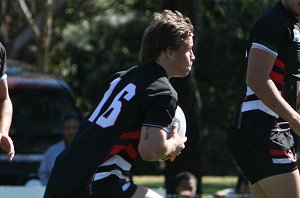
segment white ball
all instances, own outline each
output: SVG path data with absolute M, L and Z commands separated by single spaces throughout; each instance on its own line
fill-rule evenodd
M 177 122 L 178 124 L 178 131 L 177 131 L 179 135 L 179 136 L 184 137 L 185 137 L 186 133 L 186 119 L 184 113 L 180 107 L 178 105 L 177 108 L 175 112 L 175 115 L 173 119 L 171 124 L 169 126 L 168 124 L 167 133 L 169 134 L 171 133 L 173 124 L 175 123 L 173 122 Z M 161 161 L 165 161 L 165 160 L 169 159 L 169 156 L 164 157 L 166 158 L 161 159 Z
M 167 133 L 171 133 L 173 124 L 175 123 L 173 122 L 177 122 L 178 124 L 178 133 L 181 137 L 185 137 L 186 133 L 186 119 L 184 113 L 180 107 L 178 105 L 177 108 L 175 112 L 175 115 L 173 119 L 171 124 L 169 126 L 168 124 L 168 129 Z

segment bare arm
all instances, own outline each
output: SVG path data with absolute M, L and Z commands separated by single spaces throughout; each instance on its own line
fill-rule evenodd
M 181 150 L 185 148 L 184 142 L 185 143 L 187 139 L 186 137 L 183 138 L 178 135 L 177 130 L 178 126 L 179 125 L 175 124 L 172 129 L 172 130 L 171 134 L 167 135 L 167 133 L 163 130 L 159 128 L 151 127 L 145 127 L 147 126 L 142 127 L 141 136 L 138 149 L 141 156 L 143 160 L 150 161 L 157 161 L 169 156 L 169 158 L 172 162 L 181 152 Z
M 13 143 L 10 137 L 9 136 L 9 131 L 12 119 L 12 115 L 13 109 L 11 101 L 9 96 L 8 89 L 7 80 L 5 79 L 1 81 L 0 82 L 0 146 L 7 154 L 10 161 L 14 156 L 15 151 Z
M 252 48 L 249 53 L 248 66 L 246 80 L 247 85 L 251 88 L 259 99 L 267 106 L 277 114 L 285 120 L 289 122 L 295 133 L 300 137 L 300 117 L 298 113 L 286 102 L 277 89 L 274 83 L 270 78 L 270 73 L 274 64 L 276 57 L 269 53 L 265 51 L 260 49 Z

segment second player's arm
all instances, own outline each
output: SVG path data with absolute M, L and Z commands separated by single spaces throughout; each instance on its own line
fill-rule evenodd
M 9 131 L 12 119 L 12 115 L 13 109 L 10 97 L 9 96 L 8 90 L 7 79 L 4 79 L 0 81 L 0 147 L 6 152 L 9 159 L 10 160 L 12 160 L 14 156 L 15 152 L 13 142 L 10 137 L 9 135 Z
M 300 136 L 300 117 L 298 113 L 286 102 L 277 89 L 274 83 L 270 78 L 270 73 L 274 64 L 276 57 L 270 53 L 260 49 L 252 48 L 249 53 L 247 73 L 246 82 L 248 86 L 252 89 L 257 97 L 267 106 L 273 111 L 285 120 L 289 122 L 292 127 L 297 135 Z

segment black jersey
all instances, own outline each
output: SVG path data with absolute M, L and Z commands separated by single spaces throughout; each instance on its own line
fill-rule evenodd
M 255 24 L 250 34 L 249 40 L 248 53 L 251 47 L 264 50 L 276 56 L 276 60 L 270 74 L 270 77 L 273 81 L 283 97 L 292 107 L 296 109 L 297 87 L 297 81 L 299 80 L 300 68 L 300 26 L 298 21 L 289 13 L 286 10 L 279 1 L 275 6 L 265 13 Z M 281 118 L 260 100 L 256 96 L 248 86 L 243 98 L 235 124 L 236 127 L 257 127 L 259 128 L 264 127 L 269 128 L 274 126 Z
M 1 43 L 0 41 L 0 79 L 3 79 L 5 77 L 6 63 L 6 51 L 4 47 Z
M 98 177 L 103 178 L 112 173 L 122 178 L 122 172 L 130 170 L 131 166 L 139 156 L 137 149 L 140 137 L 141 127 L 144 125 L 155 127 L 164 127 L 171 123 L 177 104 L 177 94 L 171 85 L 163 68 L 155 63 L 151 63 L 133 67 L 126 71 L 115 74 L 105 83 L 100 92 L 101 96 L 99 104 L 94 108 L 81 125 L 77 134 L 71 146 L 58 156 L 50 177 L 47 187 L 48 191 L 66 194 L 72 194 L 79 190 L 84 189 L 88 193 L 91 182 Z

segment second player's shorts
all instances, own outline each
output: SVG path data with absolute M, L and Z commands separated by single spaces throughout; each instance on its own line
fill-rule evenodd
M 282 128 L 274 128 L 273 130 L 265 131 L 267 130 L 239 129 L 233 127 L 229 130 L 227 138 L 229 148 L 238 165 L 243 172 L 247 177 L 252 184 L 253 184 L 262 179 L 268 177 L 284 173 L 291 172 L 297 169 L 297 158 L 295 152 L 295 145 L 293 135 L 292 135 L 288 124 Z

